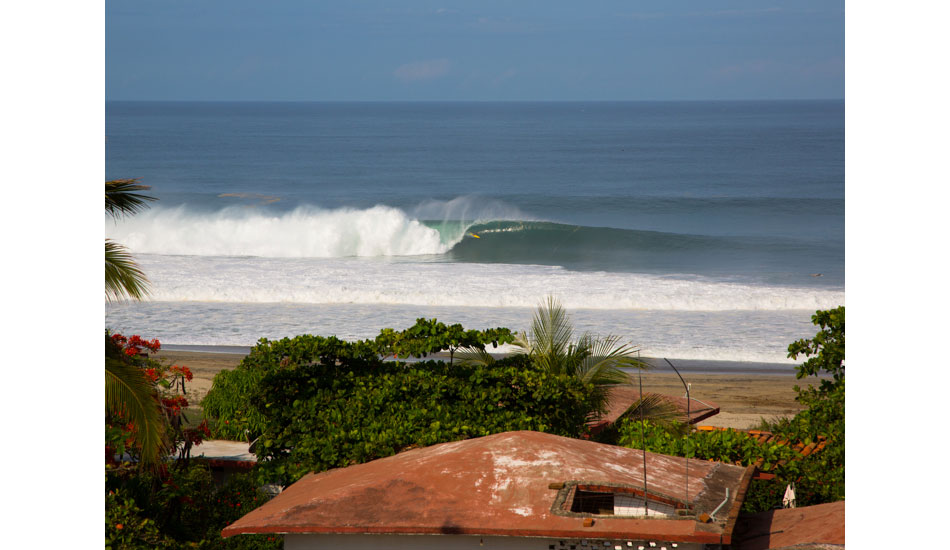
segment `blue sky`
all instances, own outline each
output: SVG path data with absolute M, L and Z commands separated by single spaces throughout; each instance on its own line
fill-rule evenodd
M 108 0 L 105 4 L 105 99 L 156 100 L 595 100 L 788 99 L 843 98 L 845 75 L 844 1 L 605 1 L 601 2 L 527 1 L 330 1 Z

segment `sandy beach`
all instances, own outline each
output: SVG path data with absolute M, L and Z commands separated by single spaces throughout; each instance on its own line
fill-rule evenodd
M 746 429 L 756 426 L 762 418 L 769 419 L 794 415 L 800 408 L 795 399 L 794 385 L 806 385 L 809 381 L 795 379 L 793 367 L 789 367 L 789 375 L 752 373 L 725 373 L 717 374 L 690 372 L 683 372 L 684 379 L 690 384 L 691 398 L 717 403 L 721 413 L 702 421 L 700 425 Z M 188 366 L 195 376 L 187 389 L 190 402 L 197 405 L 211 387 L 214 375 L 223 370 L 236 367 L 243 357 L 243 353 L 231 353 L 163 350 L 155 356 L 172 364 Z M 679 379 L 674 373 L 647 371 L 642 376 L 644 391 L 671 395 L 684 396 L 685 392 Z

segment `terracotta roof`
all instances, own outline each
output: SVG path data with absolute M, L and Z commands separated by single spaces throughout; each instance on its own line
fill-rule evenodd
M 643 451 L 529 431 L 518 431 L 420 448 L 367 463 L 305 476 L 269 502 L 222 530 L 224 537 L 244 533 L 449 534 L 579 538 L 653 538 L 676 542 L 728 543 L 753 469 L 693 459 L 688 462 L 688 498 L 686 483 L 686 462 L 683 458 L 647 453 L 647 493 L 651 500 L 690 505 L 692 516 L 635 518 L 570 512 L 570 503 L 576 490 L 621 487 L 631 492 L 643 492 Z M 703 516 L 719 508 L 716 518 L 706 523 Z
M 758 550 L 792 548 L 798 549 L 813 548 L 843 547 L 845 543 L 845 501 L 805 507 L 778 510 L 742 516 L 736 527 L 733 545 L 733 550 Z
M 601 418 L 590 423 L 593 426 L 604 427 L 617 421 L 640 397 L 640 393 L 638 387 L 627 385 L 613 387 L 610 391 L 609 396 L 607 413 Z M 688 405 L 685 395 L 683 397 L 663 395 L 661 397 L 671 403 L 679 409 L 685 419 L 689 410 L 689 423 L 694 424 L 719 413 L 721 408 L 715 403 L 701 401 L 692 396 L 689 400 Z M 652 395 L 646 391 L 645 395 Z

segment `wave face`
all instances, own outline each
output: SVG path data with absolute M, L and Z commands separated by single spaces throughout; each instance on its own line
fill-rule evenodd
M 752 272 L 758 274 L 783 272 L 821 272 L 836 264 L 834 258 L 840 251 L 835 243 L 803 243 L 795 239 L 779 238 L 694 235 L 541 222 L 498 221 L 471 225 L 468 234 L 446 254 L 454 261 L 501 263 L 555 264 L 574 269 L 708 275 L 726 277 Z
M 784 238 L 695 235 L 575 225 L 529 220 L 470 221 L 454 218 L 420 220 L 398 208 L 379 205 L 363 209 L 344 208 L 329 210 L 306 206 L 289 211 L 272 213 L 234 207 L 212 212 L 193 212 L 182 207 L 167 209 L 157 208 L 115 224 L 107 223 L 107 235 L 139 253 L 170 255 L 273 258 L 430 257 L 429 261 L 558 266 L 577 271 L 599 271 L 708 276 L 744 282 L 754 279 L 767 284 L 815 286 L 817 282 L 807 276 L 818 271 L 829 275 L 819 282 L 826 286 L 843 282 L 843 272 L 834 272 L 843 245 L 832 242 L 816 243 Z M 456 217 L 458 207 L 450 201 L 415 209 L 429 214 L 441 210 Z

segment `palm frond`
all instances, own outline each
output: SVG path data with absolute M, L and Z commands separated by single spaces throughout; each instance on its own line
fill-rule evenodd
M 534 316 L 530 335 L 527 339 L 530 346 L 532 356 L 536 364 L 551 372 L 566 374 L 571 374 L 571 363 L 570 359 L 577 351 L 572 342 L 574 327 L 561 304 L 555 297 L 549 296 L 537 309 Z
M 667 424 L 677 420 L 686 420 L 684 412 L 677 406 L 663 395 L 652 393 L 646 393 L 635 402 L 618 418 L 617 423 L 622 419 L 627 418 L 638 421 L 641 417 L 652 422 Z
M 142 300 L 149 292 L 149 281 L 141 270 L 125 247 L 106 238 L 105 243 L 105 297 L 111 301 L 127 298 Z
M 456 351 L 455 356 L 458 360 L 459 365 L 464 366 L 489 366 L 495 364 L 495 359 L 487 350 L 473 347 L 463 348 Z
M 155 464 L 165 446 L 164 435 L 164 418 L 157 402 L 153 396 L 153 388 L 140 368 L 112 357 L 105 357 L 105 409 L 107 414 L 118 415 L 136 427 L 135 439 L 141 447 L 141 462 L 146 465 Z
M 138 184 L 139 179 L 135 179 L 119 179 L 105 182 L 105 210 L 114 218 L 118 218 L 124 215 L 130 215 L 148 208 L 147 202 L 158 199 L 137 192 L 150 189 L 150 186 Z

